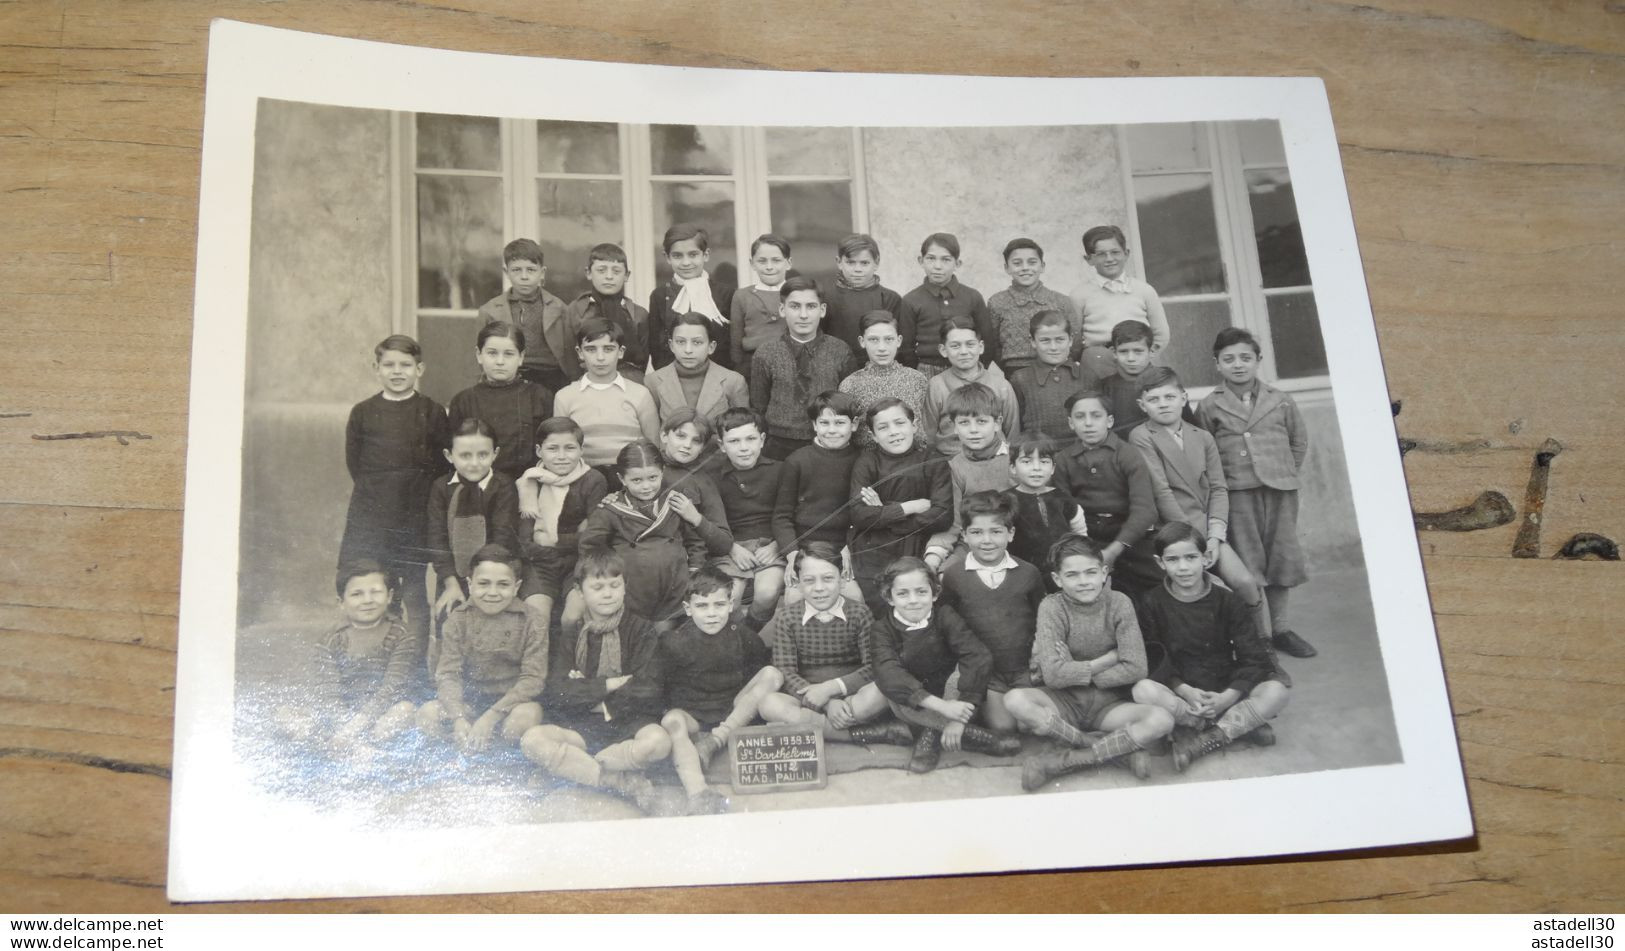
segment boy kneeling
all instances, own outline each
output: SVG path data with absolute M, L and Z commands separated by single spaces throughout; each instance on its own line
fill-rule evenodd
M 1206 538 L 1186 522 L 1170 522 L 1154 535 L 1155 558 L 1165 574 L 1164 583 L 1141 596 L 1140 619 L 1147 642 L 1161 644 L 1163 658 L 1149 679 L 1140 681 L 1133 689 L 1134 701 L 1167 710 L 1178 725 L 1171 749 L 1176 770 L 1183 771 L 1193 759 L 1212 753 L 1249 734 L 1255 744 L 1271 745 L 1275 738 L 1267 722 L 1285 707 L 1289 693 L 1256 626 L 1252 610 L 1235 593 L 1213 584 L 1205 572 L 1213 560 L 1206 554 Z
M 704 771 L 707 762 L 724 746 L 730 733 L 755 721 L 761 702 L 784 685 L 780 672 L 771 665 L 771 653 L 756 633 L 732 616 L 732 579 L 708 566 L 693 574 L 683 606 L 686 618 L 680 626 L 659 638 L 651 680 L 665 714 L 660 722 L 670 739 L 672 762 L 688 797 L 690 814 L 722 812 L 727 808 L 727 799 L 706 786 Z
M 613 791 L 648 812 L 653 802 L 653 784 L 638 771 L 668 756 L 671 746 L 665 731 L 657 723 L 661 707 L 651 670 L 659 640 L 650 621 L 625 609 L 625 566 L 620 556 L 611 553 L 590 553 L 580 558 L 577 570 L 584 609 L 583 622 L 573 638 L 561 631 L 553 649 L 552 672 L 543 693 L 549 722 L 527 729 L 519 744 L 525 756 L 549 774 L 581 784 Z
M 464 753 L 486 751 L 500 725 L 500 738 L 511 745 L 542 719 L 539 697 L 548 671 L 548 621 L 536 608 L 518 600 L 520 562 L 502 545 L 485 545 L 472 555 L 468 599 L 453 608 L 441 632 L 441 650 L 434 673 L 438 696 L 418 709 L 417 724 L 426 735 L 444 738 L 450 737 Z

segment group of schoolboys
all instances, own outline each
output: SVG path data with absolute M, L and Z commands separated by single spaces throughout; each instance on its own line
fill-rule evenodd
M 442 409 L 415 388 L 424 366 L 415 340 L 392 335 L 375 350 L 381 392 L 351 411 L 346 456 L 355 485 L 340 554 L 337 592 L 346 621 L 318 644 L 316 693 L 282 723 L 337 750 L 356 751 L 413 726 L 475 754 L 501 739 L 555 777 L 616 792 L 647 810 L 656 799 L 643 768 L 670 757 L 694 813 L 725 809 L 703 770 L 733 732 L 757 720 L 810 725 L 841 742 L 911 744 L 910 770 L 930 771 L 944 749 L 1015 755 L 1023 732 L 1054 741 L 1023 762 L 1023 788 L 1036 789 L 1060 774 L 1117 760 L 1146 777 L 1148 752 L 1169 748 L 1177 769 L 1244 736 L 1266 746 L 1289 683 L 1274 650 L 1311 657 L 1315 650 L 1284 625 L 1288 590 L 1305 579 L 1294 521 L 1307 432 L 1292 399 L 1257 378 L 1259 346 L 1245 330 L 1223 330 L 1212 346 L 1221 382 L 1192 412 L 1177 374 L 1153 361 L 1172 333 L 1153 289 L 1128 274 L 1126 239 L 1117 227 L 1091 228 L 1082 239 L 1094 276 L 1070 298 L 1043 286 L 1043 249 L 1022 237 L 1003 249 L 1011 285 L 986 299 L 955 277 L 962 251 L 953 235 L 933 234 L 921 246 L 922 285 L 902 296 L 878 284 L 879 245 L 863 234 L 839 244 L 837 281 L 825 287 L 792 271 L 789 242 L 764 234 L 750 248 L 756 284 L 734 290 L 709 274 L 706 233 L 680 224 L 664 236 L 672 277 L 651 294 L 647 311 L 625 298 L 626 255 L 614 244 L 592 248 L 586 270 L 592 289 L 566 304 L 546 292 L 541 247 L 523 238 L 504 249 L 510 289 L 484 306 L 476 350 L 482 378 Z

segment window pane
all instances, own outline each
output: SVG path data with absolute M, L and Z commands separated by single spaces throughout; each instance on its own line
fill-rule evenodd
M 537 122 L 538 171 L 542 173 L 597 173 L 618 174 L 620 170 L 619 131 L 617 124 L 542 120 Z
M 478 170 L 499 170 L 501 138 L 498 120 L 494 118 L 427 114 L 417 114 L 416 119 L 417 167 Z
M 1210 174 L 1135 177 L 1134 186 L 1146 280 L 1164 297 L 1226 291 L 1226 283 L 1216 224 Z
M 650 127 L 652 151 L 651 162 L 653 174 L 731 174 L 733 167 L 732 131 L 729 127 L 680 125 L 655 125 Z
M 473 310 L 502 291 L 501 258 L 503 244 L 502 181 L 496 178 L 418 175 L 418 307 Z
M 1285 168 L 1247 171 L 1246 177 L 1264 288 L 1308 286 L 1311 282 L 1291 181 Z
M 1235 123 L 1242 153 L 1243 163 L 1247 165 L 1285 165 L 1286 161 L 1279 122 L 1275 120 L 1254 120 Z
M 483 323 L 477 316 L 420 315 L 415 336 L 423 350 L 424 374 L 420 382 L 420 390 L 444 406 L 460 391 L 478 382 L 480 372 L 474 357 L 478 332 Z
M 1205 168 L 1209 167 L 1207 134 L 1204 126 L 1194 123 L 1172 124 L 1140 124 L 1125 126 L 1132 166 L 1135 172 Z
M 547 267 L 546 287 L 567 302 L 590 288 L 585 274 L 589 251 L 596 243 L 611 242 L 625 247 L 621 200 L 621 186 L 618 181 L 542 180 L 538 182 L 539 206 L 538 242 L 542 246 Z
M 850 176 L 852 136 L 850 130 L 835 128 L 767 128 L 765 132 L 769 175 L 817 175 Z
M 660 243 L 665 231 L 673 224 L 681 221 L 707 230 L 710 255 L 707 271 L 725 283 L 738 286 L 739 272 L 736 249 L 737 239 L 734 217 L 735 190 L 732 182 L 652 183 L 654 213 L 653 218 L 657 280 L 664 282 L 671 278 L 671 271 Z
M 1301 292 L 1269 296 L 1267 300 L 1271 337 L 1275 352 L 1276 371 L 1279 378 L 1286 378 L 1321 375 L 1327 373 L 1327 360 L 1318 318 L 1318 312 L 1311 292 Z
M 771 185 L 769 191 L 772 230 L 791 242 L 793 263 L 797 272 L 824 282 L 834 282 L 836 249 L 840 240 L 852 233 L 852 208 L 850 183 L 784 183 Z M 754 280 L 754 274 L 746 273 L 747 280 Z
M 1173 301 L 1163 303 L 1170 328 L 1170 340 L 1154 362 L 1174 369 L 1187 387 L 1216 385 L 1219 381 L 1212 354 L 1212 343 L 1217 333 L 1232 324 L 1229 301 Z

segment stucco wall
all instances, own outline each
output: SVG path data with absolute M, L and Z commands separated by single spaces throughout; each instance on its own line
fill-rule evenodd
M 1033 237 L 1045 250 L 1047 286 L 1068 293 L 1080 283 L 1087 268 L 1082 256 L 1081 233 L 1093 224 L 1125 222 L 1127 206 L 1115 133 L 1110 127 L 1047 127 L 935 129 L 913 128 L 864 129 L 863 138 L 870 229 L 883 249 L 882 282 L 904 294 L 923 279 L 916 260 L 921 242 L 929 233 L 944 231 L 957 235 L 962 246 L 961 280 L 988 296 L 1010 284 L 1003 270 L 1002 249 L 1010 238 Z
M 1311 571 L 1352 565 L 1360 561 L 1362 552 L 1350 490 L 1349 471 L 1333 404 L 1326 398 L 1304 394 L 1297 397 L 1310 437 L 1310 449 L 1301 474 L 1299 533 Z
M 344 464 L 343 428 L 350 406 L 377 390 L 370 368 L 373 346 L 391 331 L 391 222 L 389 116 L 385 112 L 262 100 L 256 124 L 243 485 L 244 499 L 239 589 L 242 621 L 247 624 L 290 605 L 331 604 L 333 568 L 351 486 Z

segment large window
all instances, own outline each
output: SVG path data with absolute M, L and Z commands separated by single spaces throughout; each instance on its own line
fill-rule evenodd
M 1233 324 L 1252 330 L 1261 343 L 1264 376 L 1298 389 L 1324 385 L 1327 365 L 1293 193 L 1277 122 L 1266 120 L 1228 123 L 1143 124 L 1124 127 L 1123 141 L 1134 209 L 1130 239 L 1147 281 L 1160 293 L 1172 330 L 1172 340 L 1161 361 L 1177 370 L 1191 387 L 1217 384 L 1210 343 L 1218 331 Z
M 643 304 L 654 285 L 670 276 L 659 242 L 671 224 L 690 221 L 710 233 L 710 271 L 731 284 L 750 284 L 749 243 L 758 234 L 773 230 L 792 242 L 797 269 L 814 277 L 832 278 L 836 243 L 849 232 L 867 230 L 858 131 L 838 128 L 757 128 L 522 120 L 403 113 L 396 120 L 409 181 L 403 182 L 401 218 L 416 234 L 401 247 L 417 286 L 403 296 L 400 326 L 420 338 L 428 364 L 423 390 L 443 402 L 478 377 L 472 358 L 479 305 L 503 291 L 501 248 L 515 237 L 534 237 L 545 251 L 547 289 L 567 302 L 588 289 L 584 271 L 590 247 L 601 242 L 617 243 L 628 253 L 630 268 L 628 295 Z

